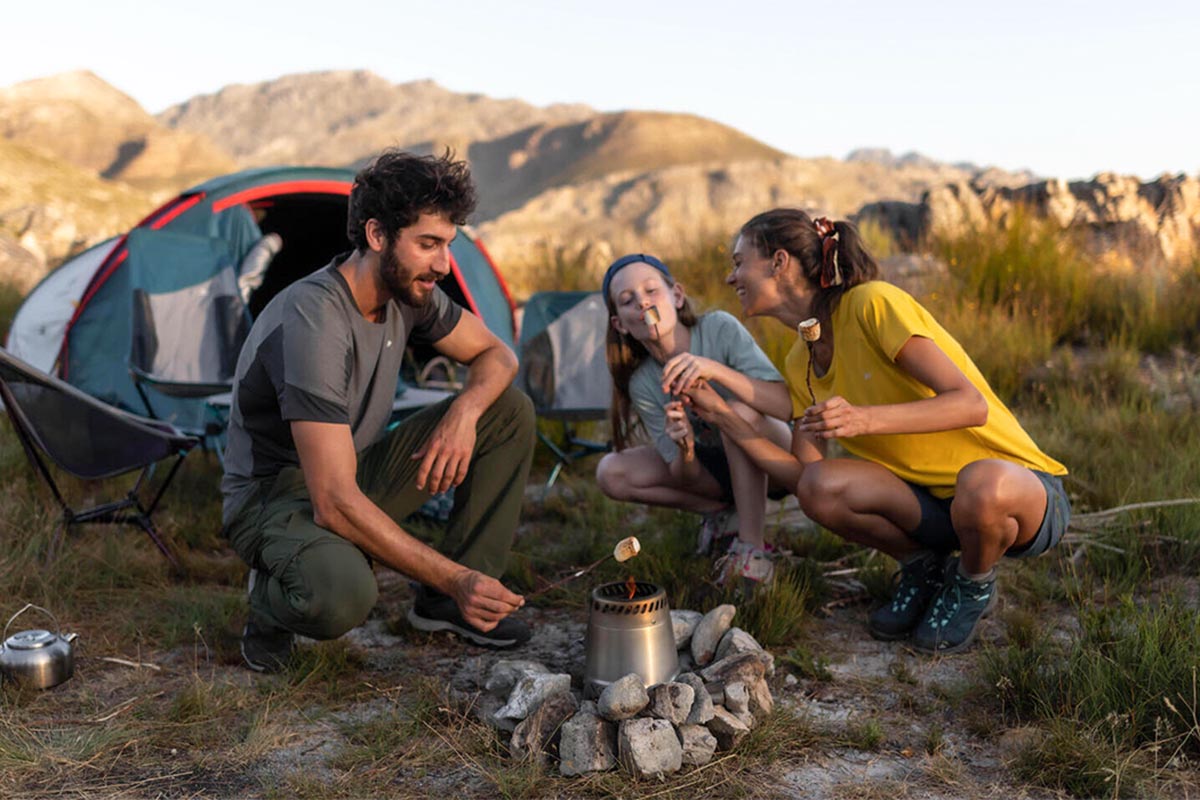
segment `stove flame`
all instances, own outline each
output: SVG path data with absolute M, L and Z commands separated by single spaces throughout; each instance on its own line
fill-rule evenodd
M 637 585 L 634 578 L 631 574 L 625 583 L 625 587 L 628 593 L 628 599 L 632 600 L 635 596 L 637 591 Z

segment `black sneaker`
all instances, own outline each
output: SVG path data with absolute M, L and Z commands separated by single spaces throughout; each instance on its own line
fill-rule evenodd
M 526 642 L 531 638 L 531 630 L 526 624 L 510 616 L 503 619 L 492 630 L 485 632 L 469 624 L 463 617 L 457 605 L 451 597 L 422 589 L 418 591 L 413 605 L 407 613 L 407 619 L 414 628 L 428 632 L 447 631 L 458 635 L 477 645 L 494 648 L 506 648 Z
M 943 588 L 931 604 L 926 614 L 914 631 L 912 644 L 918 650 L 931 653 L 954 653 L 966 649 L 974 640 L 979 620 L 990 612 L 997 602 L 998 593 L 994 577 L 982 582 L 974 581 L 959 574 L 957 558 L 948 565 Z
M 944 555 L 933 552 L 926 552 L 901 567 L 896 588 L 891 600 L 870 613 L 868 620 L 868 630 L 874 638 L 885 641 L 893 641 L 907 638 L 922 619 L 930 603 L 942 588 L 945 568 Z
M 290 662 L 294 647 L 294 634 L 289 631 L 268 626 L 257 621 L 252 610 L 243 632 L 240 649 L 247 666 L 254 671 L 266 673 L 277 673 L 285 670 Z M 248 595 L 252 590 L 258 576 L 257 569 L 251 569 L 248 581 Z

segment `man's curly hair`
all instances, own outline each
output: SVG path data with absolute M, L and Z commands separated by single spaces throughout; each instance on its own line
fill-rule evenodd
M 390 243 L 401 229 L 413 225 L 422 213 L 441 213 L 457 225 L 463 225 L 478 203 L 476 191 L 467 162 L 454 159 L 450 149 L 440 156 L 419 156 L 397 149 L 389 149 L 383 152 L 357 174 L 349 199 L 347 233 L 350 242 L 361 251 L 368 249 L 365 227 L 368 220 L 374 218 L 382 224 Z

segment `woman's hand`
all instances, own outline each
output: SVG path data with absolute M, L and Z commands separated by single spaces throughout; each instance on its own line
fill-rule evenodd
M 865 408 L 855 406 L 840 396 L 833 396 L 827 400 L 807 408 L 799 421 L 798 431 L 812 434 L 817 439 L 847 438 L 867 434 L 869 430 L 868 412 Z
M 717 393 L 707 381 L 701 380 L 694 383 L 688 392 L 684 394 L 684 399 L 696 412 L 698 416 L 706 422 L 719 426 L 719 418 L 732 412 L 725 400 L 721 395 Z
M 685 460 L 689 461 L 694 458 L 694 432 L 682 401 L 671 401 L 664 406 L 666 421 L 664 430 L 666 434 L 679 448 Z
M 710 359 L 685 352 L 677 355 L 668 360 L 663 368 L 662 379 L 662 389 L 664 394 L 679 395 L 689 392 L 698 380 L 712 380 L 716 373 L 717 363 Z

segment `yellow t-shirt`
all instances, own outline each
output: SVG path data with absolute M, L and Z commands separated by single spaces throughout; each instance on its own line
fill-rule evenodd
M 873 280 L 847 290 L 831 318 L 834 352 L 830 370 L 823 376 L 812 375 L 812 386 L 818 403 L 838 394 L 854 405 L 896 404 L 935 396 L 934 391 L 897 366 L 894 359 L 911 336 L 927 337 L 937 344 L 986 398 L 989 411 L 986 425 L 931 433 L 868 435 L 838 439 L 849 453 L 884 466 L 904 480 L 930 489 L 933 495 L 944 498 L 953 496 L 957 472 L 973 461 L 991 458 L 1000 459 L 1054 475 L 1066 475 L 1066 467 L 1043 453 L 994 392 L 959 343 L 915 299 L 895 285 Z M 784 373 L 790 389 L 793 416 L 798 418 L 812 402 L 805 381 L 810 352 L 800 336 L 786 358 Z

